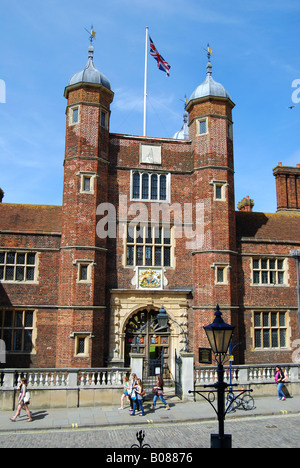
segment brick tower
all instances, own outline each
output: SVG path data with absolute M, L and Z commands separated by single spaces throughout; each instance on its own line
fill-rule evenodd
M 66 119 L 66 135 L 64 169 L 64 183 L 62 217 L 62 230 L 59 281 L 59 306 L 57 326 L 57 367 L 83 367 L 104 366 L 104 335 L 106 315 L 105 297 L 106 277 L 106 239 L 99 239 L 96 234 L 96 211 L 99 204 L 107 201 L 108 185 L 109 133 L 110 105 L 113 99 L 113 93 L 108 79 L 96 69 L 93 60 L 94 49 L 92 43 L 88 50 L 88 61 L 84 69 L 72 76 L 64 93 L 67 100 Z
M 197 87 L 191 96 L 186 108 L 189 113 L 189 134 L 192 141 L 193 163 L 193 198 L 195 217 L 198 212 L 198 229 L 203 233 L 198 238 L 192 252 L 194 295 L 194 301 L 192 321 L 193 325 L 189 328 L 194 332 L 193 341 L 201 346 L 207 346 L 203 326 L 213 322 L 215 306 L 219 303 L 225 322 L 236 324 L 232 315 L 237 304 L 235 275 L 236 269 L 236 241 L 234 187 L 233 139 L 232 134 L 232 109 L 234 105 L 229 95 L 222 85 L 212 79 L 212 67 L 209 54 L 207 68 L 207 75 L 205 81 Z

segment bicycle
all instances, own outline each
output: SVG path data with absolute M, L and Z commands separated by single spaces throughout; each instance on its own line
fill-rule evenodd
M 236 396 L 234 394 L 232 389 L 229 390 L 226 401 L 226 413 L 229 413 L 236 410 L 237 409 L 242 409 L 246 411 L 248 411 L 254 409 L 255 405 L 254 399 L 250 394 L 250 390 L 246 390 L 242 388 L 241 388 L 237 390 L 241 392 Z

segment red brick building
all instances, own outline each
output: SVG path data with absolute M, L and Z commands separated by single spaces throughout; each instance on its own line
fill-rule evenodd
M 93 60 L 93 46 L 89 47 L 88 63 L 84 69 L 72 76 L 64 92 L 67 100 L 63 201 L 62 206 L 37 206 L 0 203 L 0 338 L 6 342 L 7 367 L 88 367 L 129 365 L 129 352 L 143 353 L 146 359 L 163 356 L 173 373 L 175 353 L 188 348 L 198 360 L 198 348 L 208 346 L 202 327 L 213 320 L 216 304 L 220 305 L 225 321 L 235 324 L 236 363 L 290 362 L 293 350 L 293 343 L 299 336 L 297 320 L 296 263 L 289 251 L 300 249 L 300 167 L 285 167 L 280 164 L 274 169 L 277 186 L 278 211 L 273 214 L 253 213 L 253 201 L 248 198 L 239 203 L 240 212 L 235 210 L 232 111 L 234 104 L 224 87 L 212 79 L 212 66 L 208 62 L 206 80 L 198 86 L 188 101 L 183 129 L 170 139 L 123 135 L 110 133 L 110 107 L 114 96 L 108 79 L 96 69 Z M 170 319 L 167 328 L 160 328 L 156 316 L 163 305 Z

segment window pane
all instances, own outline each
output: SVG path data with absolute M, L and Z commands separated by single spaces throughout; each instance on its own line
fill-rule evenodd
M 74 108 L 72 111 L 72 123 L 77 123 L 78 121 L 78 108 Z
M 4 327 L 7 327 L 12 328 L 13 319 L 13 315 L 12 311 L 5 311 L 5 314 Z
M 270 283 L 275 285 L 276 283 L 276 272 L 274 271 L 270 271 Z
M 268 272 L 266 271 L 262 271 L 262 283 L 264 284 L 268 284 Z
M 160 178 L 160 200 L 166 200 L 166 177 L 165 175 L 161 175 Z
M 0 252 L 0 264 L 4 264 L 5 260 L 5 253 L 4 252 Z
M 134 173 L 133 176 L 133 195 L 132 195 L 134 199 L 138 199 L 140 197 L 139 192 L 140 194 L 140 177 L 139 173 Z
M 280 329 L 280 347 L 286 347 L 286 330 L 284 329 Z
M 253 259 L 253 268 L 255 269 L 259 269 L 259 260 L 257 259 Z
M 263 269 L 267 269 L 268 268 L 267 265 L 267 260 L 266 259 L 262 259 L 261 262 L 261 268 Z
M 206 120 L 201 121 L 199 122 L 200 124 L 200 134 L 205 134 L 206 132 Z
M 269 313 L 263 313 L 263 325 L 264 327 L 269 326 Z
M 9 281 L 9 280 L 13 280 L 14 278 L 14 267 L 12 266 L 7 266 L 6 268 L 6 272 L 5 279 Z
M 15 253 L 13 253 L 9 252 L 8 254 L 7 252 L 7 264 L 14 264 L 15 260 Z
M 156 174 L 152 174 L 151 179 L 151 198 L 152 200 L 156 200 L 157 199 L 158 191 L 157 193 L 158 185 L 158 176 Z
M 283 270 L 283 260 L 277 260 L 277 266 L 278 270 Z
M 278 341 L 278 330 L 276 329 L 277 330 L 272 330 L 272 347 L 277 347 L 279 346 Z
M 284 273 L 282 272 L 278 272 L 278 284 L 284 284 Z
M 86 280 L 87 280 L 88 274 L 88 266 L 86 265 L 80 265 L 80 277 L 79 279 L 83 281 Z
M 127 241 L 127 243 L 134 243 L 134 226 L 128 226 Z
M 145 240 L 147 244 L 152 243 L 152 229 L 153 228 L 149 227 L 146 230 L 146 238 Z
M 271 259 L 269 261 L 269 268 L 271 269 L 275 269 L 275 267 L 276 261 Z
M 222 186 L 218 185 L 216 185 L 215 189 L 216 199 L 221 199 L 222 197 Z
M 0 280 L 3 280 L 4 276 L 4 266 L 0 266 Z
M 260 348 L 261 346 L 261 331 L 259 330 L 255 330 L 255 346 L 256 348 Z
M 146 251 L 145 249 L 146 255 L 146 264 L 147 266 L 151 266 L 152 264 L 152 247 L 148 246 L 146 246 Z
M 26 311 L 25 314 L 25 327 L 32 327 L 33 325 L 33 312 L 31 311 Z
M 101 126 L 104 127 L 105 127 L 106 116 L 105 112 L 101 111 Z
M 260 273 L 258 271 L 254 271 L 253 276 L 253 280 L 254 284 L 259 284 L 260 280 Z
M 25 267 L 19 267 L 19 265 L 16 269 L 16 280 L 19 281 L 24 281 L 24 273 Z
M 131 266 L 132 264 L 133 266 L 134 256 L 134 247 L 132 246 L 127 246 L 127 265 Z
M 91 189 L 91 178 L 89 177 L 84 177 L 84 181 L 83 188 L 84 191 L 89 192 Z
M 254 323 L 255 327 L 260 327 L 261 325 L 261 314 L 259 313 L 255 313 L 254 316 Z
M 149 197 L 149 175 L 147 174 L 143 174 L 142 177 L 142 199 L 148 199 Z
M 17 264 L 22 265 L 26 264 L 25 263 L 25 254 L 17 254 Z
M 217 270 L 217 282 L 222 283 L 224 282 L 224 268 L 218 267 Z
M 143 265 L 143 247 L 141 246 L 137 246 L 136 249 L 136 264 L 139 265 Z
M 164 266 L 171 266 L 171 256 L 170 247 L 164 247 Z
M 15 314 L 15 327 L 19 328 L 22 327 L 23 323 L 23 311 L 16 311 Z
M 155 228 L 155 243 L 157 244 L 161 244 L 162 240 L 162 228 Z
M 271 325 L 272 327 L 276 327 L 277 325 L 277 313 L 271 313 Z
M 78 341 L 78 354 L 83 354 L 85 350 L 85 339 L 83 338 L 79 338 Z
M 139 226 L 137 226 L 136 229 L 136 242 L 139 243 L 143 243 L 143 227 Z
M 285 313 L 280 313 L 279 316 L 279 325 L 281 326 L 285 326 Z
M 35 263 L 35 253 L 28 253 L 27 256 L 27 264 L 32 265 L 36 264 Z
M 22 330 L 15 330 L 14 333 L 14 337 L 13 350 L 16 351 L 21 351 L 22 349 Z
M 33 347 L 32 342 L 32 330 L 25 330 L 24 335 L 24 351 L 29 352 L 31 352 Z
M 155 247 L 155 266 L 161 266 L 162 264 L 161 259 L 162 261 L 161 254 L 161 247 Z
M 169 228 L 164 228 L 164 244 L 170 244 L 171 242 L 171 233 Z
M 265 348 L 269 348 L 270 346 L 270 331 L 264 329 L 263 332 L 263 347 Z
M 34 267 L 27 267 L 26 276 L 26 280 L 31 281 L 35 280 L 34 279 Z

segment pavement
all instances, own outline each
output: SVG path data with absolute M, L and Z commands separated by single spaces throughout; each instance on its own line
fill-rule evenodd
M 181 401 L 177 397 L 164 395 L 171 409 L 166 411 L 164 406 L 157 401 L 156 411 L 150 410 L 151 401 L 144 401 L 145 416 L 136 415 L 131 417 L 127 403 L 124 410 L 119 410 L 117 406 L 103 406 L 72 408 L 55 408 L 35 409 L 32 403 L 31 408 L 33 422 L 28 422 L 27 413 L 23 410 L 15 423 L 9 420 L 15 413 L 8 411 L 0 411 L 0 432 L 20 432 L 36 430 L 43 431 L 76 428 L 91 428 L 95 427 L 110 428 L 122 426 L 155 424 L 166 423 L 180 423 L 216 420 L 216 414 L 210 404 L 203 399 L 199 401 Z M 255 397 L 255 406 L 252 410 L 246 411 L 242 409 L 238 409 L 226 415 L 226 421 L 235 418 L 254 418 L 260 416 L 274 416 L 292 414 L 300 414 L 300 396 L 289 397 L 284 401 L 278 401 L 276 396 L 270 397 Z

